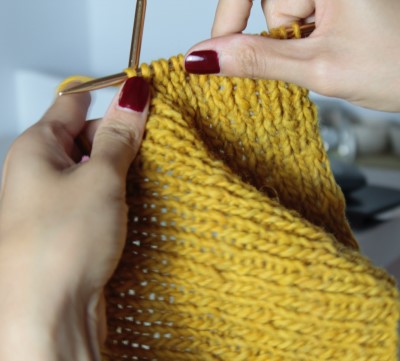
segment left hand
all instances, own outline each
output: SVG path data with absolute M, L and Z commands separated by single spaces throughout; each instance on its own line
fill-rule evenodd
M 400 23 L 398 19 L 400 11 L 400 0 L 336 0 L 332 1 L 318 0 L 257 0 L 254 4 L 261 3 L 269 28 L 288 26 L 295 21 L 304 22 L 315 21 L 316 28 L 307 39 L 290 39 L 285 41 L 254 35 L 241 34 L 247 25 L 253 3 L 249 0 L 219 0 L 212 33 L 213 39 L 202 42 L 191 48 L 186 57 L 185 65 L 188 72 L 200 74 L 215 74 L 263 79 L 273 79 L 294 83 L 323 95 L 344 99 L 354 104 L 373 109 L 396 112 L 400 112 L 400 69 L 399 65 L 400 53 Z
M 0 297 L 0 317 L 4 334 L 0 331 L 0 360 L 53 360 L 53 354 L 64 354 L 64 359 L 90 360 L 98 358 L 98 339 L 105 337 L 105 328 L 98 325 L 103 288 L 115 269 L 121 254 L 126 234 L 127 218 L 127 207 L 125 201 L 125 180 L 130 165 L 138 151 L 143 134 L 149 106 L 149 87 L 141 77 L 127 80 L 119 98 L 115 98 L 103 120 L 99 122 L 85 122 L 90 99 L 88 94 L 59 97 L 40 121 L 19 137 L 11 148 L 5 162 L 4 175 L 0 198 L 0 293 L 8 297 Z M 93 145 L 90 160 L 80 163 L 82 155 L 75 142 L 78 135 L 85 136 Z

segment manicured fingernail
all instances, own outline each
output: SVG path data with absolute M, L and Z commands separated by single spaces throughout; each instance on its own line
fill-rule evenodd
M 90 160 L 90 157 L 86 155 L 84 156 L 83 156 L 80 162 L 80 163 L 84 163 Z
M 121 91 L 119 101 L 119 106 L 123 108 L 132 110 L 138 112 L 143 112 L 146 106 L 149 96 L 150 89 L 149 85 L 144 78 L 140 77 L 132 77 L 127 80 L 124 85 Z
M 195 51 L 191 53 L 186 57 L 185 62 L 185 67 L 187 72 L 195 74 L 216 74 L 220 73 L 219 57 L 216 51 L 210 50 L 204 50 L 202 51 Z

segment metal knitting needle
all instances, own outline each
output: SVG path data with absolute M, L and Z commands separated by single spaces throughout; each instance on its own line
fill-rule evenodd
M 137 0 L 131 45 L 128 67 L 137 70 L 139 66 L 144 26 L 147 3 L 147 0 Z M 60 92 L 59 96 L 91 91 L 119 84 L 127 80 L 128 76 L 125 72 L 120 72 L 122 73 L 115 74 L 90 81 Z
M 131 52 L 129 62 L 129 67 L 137 69 L 139 62 L 143 30 L 146 8 L 146 0 L 137 0 L 137 4 L 132 42 Z M 72 94 L 91 91 L 119 84 L 128 79 L 128 75 L 124 72 L 97 79 L 84 83 L 59 93 L 60 97 L 62 95 Z M 303 38 L 309 36 L 315 29 L 315 23 L 308 23 L 300 26 L 300 31 Z M 294 34 L 293 30 L 290 26 L 287 30 L 288 38 L 293 38 Z
M 130 58 L 128 66 L 129 67 L 137 70 L 139 66 L 141 49 L 142 45 L 143 33 L 147 4 L 147 0 L 138 0 L 137 2 L 135 16 L 132 39 L 131 44 Z

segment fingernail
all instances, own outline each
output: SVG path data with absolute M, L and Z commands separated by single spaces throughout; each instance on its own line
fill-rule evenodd
M 84 156 L 83 156 L 80 162 L 80 163 L 84 163 L 90 160 L 90 157 L 86 155 Z
M 187 72 L 195 74 L 216 74 L 220 73 L 220 69 L 219 60 L 217 52 L 210 50 L 205 50 L 201 51 L 195 51 L 191 53 L 186 57 L 185 62 L 185 67 Z
M 149 96 L 150 89 L 149 85 L 146 80 L 142 77 L 132 77 L 127 80 L 124 85 L 121 91 L 119 101 L 119 106 L 123 108 L 132 110 L 138 112 L 143 112 L 146 106 Z

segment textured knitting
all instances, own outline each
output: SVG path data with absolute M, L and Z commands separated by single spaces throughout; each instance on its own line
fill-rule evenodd
M 150 114 L 142 147 L 128 178 L 129 229 L 122 261 L 106 289 L 109 332 L 104 356 L 111 360 L 182 361 L 326 361 L 393 361 L 397 359 L 397 324 L 399 317 L 398 293 L 393 279 L 360 255 L 344 214 L 344 198 L 333 177 L 318 129 L 316 110 L 304 88 L 282 82 L 185 74 L 182 55 L 141 66 L 142 75 L 149 80 L 152 90 Z

